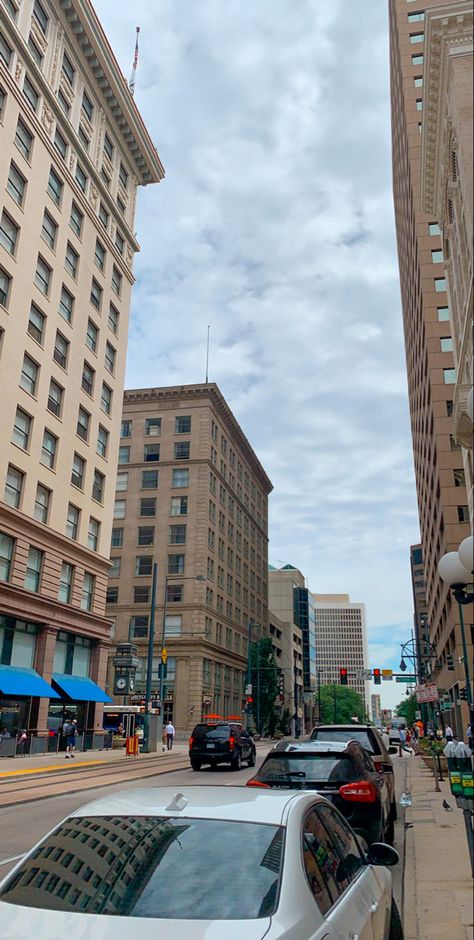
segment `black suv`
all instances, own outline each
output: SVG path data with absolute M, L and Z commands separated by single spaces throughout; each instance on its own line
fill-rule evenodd
M 298 741 L 294 742 L 281 742 L 270 751 L 254 777 L 247 781 L 246 787 L 315 790 L 335 805 L 351 826 L 369 845 L 375 842 L 390 841 L 390 799 L 384 776 L 376 770 L 374 763 L 365 749 L 357 741 L 337 742 Z
M 233 722 L 216 722 L 214 723 L 200 723 L 195 727 L 189 740 L 189 754 L 191 766 L 194 771 L 200 771 L 202 764 L 208 764 L 212 767 L 222 763 L 227 763 L 235 770 L 241 770 L 243 760 L 251 767 L 255 766 L 256 758 L 256 749 L 253 739 L 241 724 Z

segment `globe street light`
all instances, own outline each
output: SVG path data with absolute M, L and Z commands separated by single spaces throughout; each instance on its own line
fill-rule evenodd
M 458 604 L 463 652 L 463 662 L 466 685 L 466 699 L 471 712 L 473 703 L 472 696 L 469 665 L 464 623 L 463 606 L 472 603 L 474 599 L 474 593 L 468 590 L 468 586 L 472 585 L 473 577 L 472 573 L 473 563 L 473 536 L 464 539 L 457 552 L 446 553 L 440 560 L 438 566 L 438 572 L 441 578 L 449 587 Z

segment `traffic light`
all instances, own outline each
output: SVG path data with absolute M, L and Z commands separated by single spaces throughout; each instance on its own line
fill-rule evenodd
M 454 671 L 454 662 L 452 654 L 448 654 L 446 658 L 447 667 L 448 671 Z
M 380 685 L 381 683 L 381 671 L 378 667 L 373 669 L 373 674 L 374 684 L 376 685 Z
M 459 698 L 464 701 L 467 701 L 467 688 L 464 688 L 459 690 Z
M 348 673 L 347 668 L 341 666 L 340 671 L 340 684 L 343 685 L 347 685 L 348 683 Z
M 247 696 L 246 702 L 247 704 L 247 706 L 251 706 L 253 703 L 253 697 L 251 696 Z

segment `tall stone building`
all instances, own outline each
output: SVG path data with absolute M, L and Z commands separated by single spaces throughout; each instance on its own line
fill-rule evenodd
M 41 732 L 59 727 L 66 713 L 77 717 L 80 729 L 100 729 L 110 630 L 105 604 L 122 399 L 134 253 L 140 249 L 134 235 L 136 188 L 162 179 L 163 167 L 89 0 L 9 0 L 0 4 L 0 376 L 2 399 L 0 438 L 0 723 L 13 732 L 24 726 Z
M 284 685 L 284 695 L 286 706 L 290 711 L 293 730 L 296 735 L 310 731 L 314 724 L 316 711 L 314 697 L 317 684 L 317 672 L 313 598 L 305 584 L 305 579 L 302 573 L 292 565 L 288 564 L 279 569 L 269 566 L 269 586 L 270 630 L 273 620 L 276 616 L 283 625 L 281 632 Z
M 365 610 L 365 604 L 351 602 L 348 594 L 329 595 L 315 594 L 314 601 L 318 666 L 321 672 L 321 684 L 340 683 L 340 668 L 348 668 L 348 685 L 361 695 L 368 711 L 370 703 L 368 681 L 363 678 L 363 671 L 368 669 L 368 651 Z
M 107 595 L 107 613 L 115 622 L 115 642 L 130 640 L 137 645 L 139 662 L 134 695 L 129 703 L 144 704 L 153 564 L 159 567 L 151 700 L 156 702 L 159 694 L 158 666 L 161 655 L 163 632 L 168 656 L 164 703 L 164 718 L 172 718 L 178 734 L 187 733 L 204 714 L 242 715 L 249 642 L 268 631 L 267 586 L 268 496 L 273 486 L 217 386 L 213 383 L 125 391 L 111 550 L 112 564 Z
M 472 107 L 464 57 L 473 55 L 465 36 L 459 39 L 470 19 L 472 29 L 472 4 L 447 0 L 426 0 L 420 9 L 405 0 L 389 0 L 393 183 L 411 422 L 430 641 L 435 645 L 440 665 L 437 676 L 438 686 L 449 693 L 453 706 L 452 723 L 462 725 L 458 704 L 460 687 L 464 684 L 461 667 L 454 672 L 448 671 L 446 657 L 454 650 L 456 659 L 462 655 L 458 607 L 437 574 L 438 561 L 447 551 L 456 551 L 461 541 L 469 534 L 469 514 L 466 487 L 466 460 L 459 441 L 459 420 L 466 372 L 464 354 L 469 346 L 463 322 L 473 295 L 460 268 L 448 284 L 449 271 L 460 262 L 458 239 L 462 239 L 464 226 L 459 217 L 461 202 L 471 208 L 464 211 L 466 226 L 472 218 L 472 165 L 467 183 L 469 148 L 463 142 L 461 155 L 458 143 L 465 138 L 467 107 Z M 465 611 L 466 622 L 474 622 L 473 612 Z M 467 650 L 472 660 L 472 630 Z M 437 89 L 441 74 L 444 91 L 441 95 Z M 467 254 L 460 267 L 470 265 Z M 454 236 L 453 225 L 461 226 Z M 455 363 L 460 363 L 459 380 Z

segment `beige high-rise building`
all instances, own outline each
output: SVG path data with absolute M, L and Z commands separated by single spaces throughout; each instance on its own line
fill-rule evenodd
M 100 729 L 110 631 L 105 605 L 121 411 L 134 254 L 139 248 L 134 232 L 136 187 L 161 180 L 163 167 L 89 0 L 9 0 L 0 4 L 0 373 L 2 408 L 0 445 L 0 723 L 13 732 L 23 727 L 42 732 L 60 727 L 65 715 L 77 717 L 80 730 Z
M 363 678 L 363 671 L 368 669 L 368 651 L 365 608 L 364 604 L 351 602 L 348 594 L 327 595 L 313 594 L 314 600 L 318 665 L 321 671 L 321 684 L 340 683 L 340 668 L 348 668 L 348 687 L 352 688 L 361 695 L 368 711 L 370 702 L 368 681 Z
M 115 643 L 130 640 L 137 645 L 139 662 L 131 704 L 144 704 L 153 564 L 159 566 L 151 701 L 157 702 L 159 691 L 158 666 L 161 654 L 163 630 L 168 657 L 164 701 L 164 719 L 172 718 L 178 734 L 184 735 L 207 713 L 242 716 L 248 656 L 249 625 L 252 621 L 252 641 L 268 631 L 267 584 L 268 496 L 273 486 L 217 386 L 213 383 L 162 388 L 140 389 L 125 391 L 111 550 L 112 564 L 107 595 L 107 613 L 115 622 Z M 111 689 L 113 669 L 111 662 L 109 678 Z
M 435 645 L 440 666 L 437 676 L 438 686 L 449 693 L 456 709 L 450 720 L 460 733 L 464 722 L 457 708 L 460 687 L 464 685 L 461 665 L 454 673 L 447 670 L 446 657 L 454 651 L 456 662 L 462 654 L 459 617 L 456 603 L 437 574 L 438 561 L 447 551 L 455 551 L 469 532 L 469 512 L 466 485 L 467 456 L 460 443 L 469 338 L 465 322 L 472 309 L 472 253 L 466 242 L 472 235 L 472 125 L 468 144 L 468 123 L 472 100 L 468 72 L 472 65 L 472 4 L 447 0 L 428 0 L 417 6 L 404 0 L 389 0 L 393 181 L 410 410 L 430 641 Z M 473 623 L 472 611 L 466 609 L 465 623 Z M 472 637 L 468 634 L 468 653 L 472 661 Z
M 381 695 L 376 693 L 370 695 L 371 709 L 371 720 L 376 724 L 381 723 L 382 712 L 381 711 Z

